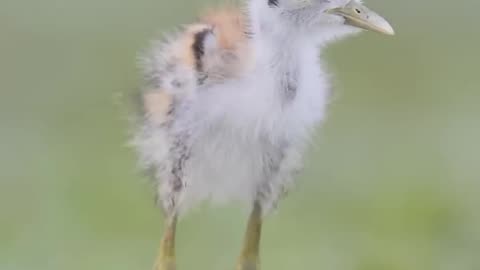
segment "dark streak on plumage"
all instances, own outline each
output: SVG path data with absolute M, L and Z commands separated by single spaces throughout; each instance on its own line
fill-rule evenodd
M 298 82 L 298 73 L 296 72 L 287 72 L 287 73 L 284 80 L 282 80 L 281 85 L 282 88 L 284 93 L 285 99 L 287 101 L 289 101 L 294 100 L 297 94 Z
M 185 144 L 186 137 L 180 136 L 175 141 L 171 150 L 171 151 L 175 153 L 176 158 L 173 162 L 173 165 L 171 170 L 171 174 L 173 177 L 172 182 L 173 192 L 180 192 L 183 188 L 185 183 L 183 181 L 183 172 L 185 165 L 189 158 L 190 154 L 187 147 Z
M 278 0 L 268 0 L 268 5 L 271 7 L 278 7 Z
M 203 62 L 202 57 L 204 56 L 205 52 L 204 42 L 206 37 L 212 31 L 209 29 L 205 29 L 195 34 L 194 39 L 192 46 L 193 54 L 194 52 L 195 63 L 197 71 L 201 72 L 203 69 Z
M 286 97 L 289 100 L 293 100 L 295 97 L 297 93 L 297 86 L 296 82 L 289 81 L 287 83 L 285 91 Z

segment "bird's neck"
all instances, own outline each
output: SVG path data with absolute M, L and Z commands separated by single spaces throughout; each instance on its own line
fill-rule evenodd
M 280 90 L 285 100 L 292 100 L 297 94 L 299 81 L 302 73 L 312 65 L 315 66 L 318 52 L 313 42 L 308 42 L 308 37 L 304 37 L 300 34 L 272 22 L 268 17 L 256 16 L 252 13 L 252 33 L 253 31 L 252 41 L 258 66 L 269 74 L 274 80 L 275 88 Z

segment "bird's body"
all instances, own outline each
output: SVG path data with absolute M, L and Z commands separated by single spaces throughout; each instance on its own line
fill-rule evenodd
M 311 133 L 324 117 L 330 90 L 327 74 L 323 71 L 318 58 L 318 48 L 334 38 L 358 31 L 345 23 L 346 19 L 340 16 L 327 14 L 325 11 L 348 6 L 350 2 L 346 0 L 325 1 L 321 0 L 250 0 L 246 11 L 230 7 L 213 10 L 202 17 L 197 23 L 190 25 L 160 44 L 156 44 L 144 60 L 146 85 L 142 95 L 143 107 L 142 120 L 134 141 L 139 151 L 142 162 L 153 174 L 161 204 L 172 227 L 179 214 L 204 200 L 225 201 L 239 200 L 254 207 L 246 240 L 246 247 L 252 241 L 258 245 L 260 217 L 268 212 L 293 184 L 295 173 L 302 167 L 302 157 L 311 137 Z M 248 248 L 239 264 L 239 269 L 247 269 L 248 265 L 257 263 L 255 252 Z M 162 252 L 158 269 L 171 269 Z M 168 232 L 162 246 L 164 250 L 169 236 Z
M 240 11 L 218 10 L 212 16 L 222 13 L 222 18 L 206 17 L 220 25 L 204 23 L 190 26 L 179 36 L 189 40 L 188 51 L 193 59 L 185 62 L 183 66 L 168 70 L 169 60 L 175 65 L 183 65 L 175 55 L 166 55 L 164 51 L 153 52 L 154 57 L 147 60 L 152 84 L 144 96 L 147 112 L 147 125 L 137 139 L 141 146 L 144 162 L 155 169 L 160 182 L 159 191 L 164 204 L 179 210 L 187 209 L 200 200 L 211 199 L 218 201 L 238 200 L 251 203 L 257 195 L 261 195 L 265 210 L 270 207 L 292 183 L 292 175 L 301 165 L 301 155 L 311 130 L 323 117 L 329 89 L 324 75 L 320 71 L 316 46 L 305 42 L 305 47 L 299 50 L 297 44 L 289 44 L 278 36 L 278 42 L 284 44 L 277 50 L 264 44 L 255 44 L 253 38 L 249 36 Z M 226 47 L 212 36 L 223 35 L 221 25 L 229 25 L 228 31 L 238 31 L 234 35 L 239 42 Z M 205 52 L 201 58 L 195 59 L 194 42 L 212 42 L 201 49 Z M 209 48 L 218 59 L 209 59 Z M 201 71 L 197 69 L 199 61 L 203 67 Z M 165 57 L 161 62 L 155 55 Z M 173 192 L 176 188 L 180 189 L 177 195 Z M 158 70 L 164 70 L 159 77 Z M 197 83 L 186 82 L 192 80 Z

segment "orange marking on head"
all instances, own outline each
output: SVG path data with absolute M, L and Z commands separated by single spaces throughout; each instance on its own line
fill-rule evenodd
M 214 34 L 220 54 L 223 50 L 227 52 L 231 55 L 236 56 L 232 59 L 224 59 L 219 62 L 210 62 L 211 66 L 213 66 L 222 73 L 222 77 L 232 77 L 242 73 L 251 66 L 254 60 L 254 52 L 251 48 L 247 34 L 249 29 L 247 19 L 245 15 L 240 8 L 233 6 L 224 7 L 208 10 L 204 14 L 200 19 L 201 22 L 210 26 Z
M 156 124 L 161 124 L 166 122 L 167 118 L 172 102 L 172 96 L 164 91 L 157 89 L 152 91 L 148 91 L 143 95 L 143 99 L 144 107 L 149 118 L 152 121 Z
M 215 9 L 207 11 L 204 16 L 200 17 L 201 22 L 212 26 L 217 39 L 218 44 L 221 48 L 225 49 L 230 50 L 237 48 L 246 41 L 246 37 L 245 33 L 247 29 L 245 17 L 241 10 L 235 7 L 231 7 L 227 6 L 219 9 Z

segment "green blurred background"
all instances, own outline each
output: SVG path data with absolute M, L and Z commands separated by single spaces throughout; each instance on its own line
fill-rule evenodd
M 331 107 L 329 118 L 310 153 L 306 170 L 296 191 L 281 204 L 280 210 L 266 221 L 262 249 L 263 269 L 402 270 L 480 270 L 480 264 L 480 106 L 479 56 L 480 40 L 480 2 L 471 0 L 402 0 L 394 1 L 368 0 L 369 6 L 389 18 L 399 34 L 393 38 L 367 33 L 329 48 L 325 56 L 335 74 L 335 101 Z M 137 87 L 139 78 L 136 65 L 136 54 L 163 31 L 192 20 L 196 11 L 208 5 L 208 1 L 180 0 L 142 0 L 138 1 L 100 0 L 52 0 L 34 1 L 0 0 L 0 270 L 111 269 L 151 269 L 162 228 L 161 216 L 154 205 L 150 188 L 136 169 L 134 153 L 126 145 L 128 138 L 128 94 Z M 180 225 L 178 239 L 179 269 L 232 269 L 239 249 L 247 213 L 237 205 L 219 208 L 203 208 L 188 215 Z

